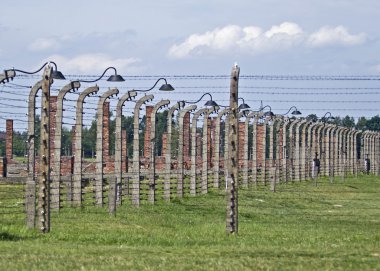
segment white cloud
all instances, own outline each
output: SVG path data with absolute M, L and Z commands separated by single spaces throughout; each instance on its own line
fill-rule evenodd
M 365 42 L 365 34 L 352 35 L 344 27 L 340 26 L 335 28 L 323 27 L 320 30 L 309 35 L 297 24 L 292 22 L 285 22 L 281 24 L 272 26 L 268 31 L 263 31 L 260 27 L 254 26 L 241 27 L 236 25 L 230 25 L 200 34 L 194 34 L 189 36 L 186 40 L 181 43 L 172 45 L 168 52 L 168 56 L 172 58 L 184 58 L 192 55 L 203 54 L 210 52 L 223 52 L 235 50 L 245 53 L 256 54 L 265 51 L 275 51 L 293 48 L 297 46 L 306 46 L 315 47 L 335 45 L 355 45 Z
M 307 42 L 309 46 L 316 47 L 334 45 L 355 45 L 359 44 L 364 43 L 366 39 L 366 34 L 362 33 L 355 35 L 350 34 L 346 28 L 342 26 L 338 26 L 334 28 L 329 26 L 325 26 L 321 28 L 316 32 L 312 33 L 309 37 Z
M 59 62 L 59 69 L 63 71 L 69 71 L 73 73 L 79 73 L 83 74 L 95 73 L 97 74 L 103 72 L 106 68 L 111 66 L 115 67 L 118 71 L 120 73 L 135 71 L 138 69 L 135 65 L 139 62 L 139 59 L 133 58 L 113 58 L 105 54 L 99 54 L 84 54 L 76 56 L 72 58 L 68 58 L 64 56 L 58 55 L 54 55 L 48 58 L 46 61 L 52 60 L 58 64 Z
M 59 48 L 60 46 L 59 47 L 60 42 L 57 39 L 53 38 L 39 38 L 32 42 L 33 43 L 29 45 L 29 50 L 34 51 L 39 51 L 54 50 Z
M 300 34 L 304 33 L 303 32 L 302 30 L 297 24 L 289 22 L 285 22 L 280 25 L 276 26 L 278 25 L 272 26 L 272 27 L 269 31 L 265 32 L 265 36 L 268 38 L 270 38 L 276 35 L 281 35 L 286 34 L 284 35 L 294 36 Z

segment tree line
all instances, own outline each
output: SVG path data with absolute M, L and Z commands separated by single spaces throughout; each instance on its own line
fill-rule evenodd
M 365 131 L 365 130 L 380 131 L 380 116 L 377 115 L 369 119 L 361 116 L 356 123 L 354 118 L 347 115 L 342 118 L 338 116 L 333 119 L 325 120 L 330 123 L 349 128 L 354 128 Z M 83 154 L 85 158 L 94 158 L 96 147 L 96 117 L 89 127 L 84 127 L 82 133 L 83 137 L 82 140 Z M 156 155 L 162 155 L 162 139 L 163 135 L 167 129 L 167 118 L 168 110 L 156 113 Z M 13 138 L 13 154 L 19 157 L 26 156 L 28 152 L 27 135 L 26 131 L 22 132 L 14 131 Z M 122 129 L 126 130 L 127 136 L 128 148 L 127 153 L 128 157 L 132 157 L 133 127 L 133 116 L 122 116 Z M 72 143 L 71 129 L 63 125 L 62 130 L 62 156 L 69 156 L 73 154 L 71 149 Z M 173 118 L 172 128 L 172 151 L 174 155 L 178 146 L 178 123 L 176 118 Z M 111 114 L 110 123 L 110 155 L 114 155 L 115 143 L 115 120 Z M 139 126 L 140 140 L 140 150 L 143 152 L 144 137 L 146 129 L 146 116 L 144 115 L 140 120 Z M 40 117 L 37 115 L 35 119 L 36 123 L 35 140 L 35 149 L 37 154 L 39 153 L 40 131 Z M 0 131 L 0 156 L 5 156 L 5 131 Z M 317 121 L 318 117 L 314 114 L 310 114 L 305 118 L 311 121 Z M 223 144 L 223 135 L 221 142 Z

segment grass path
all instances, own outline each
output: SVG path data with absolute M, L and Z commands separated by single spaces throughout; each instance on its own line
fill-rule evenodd
M 267 188 L 239 190 L 239 236 L 225 236 L 225 199 L 223 191 L 212 191 L 207 195 L 174 200 L 170 203 L 159 202 L 156 206 L 145 204 L 138 209 L 126 204 L 119 208 L 116 218 L 109 216 L 105 208 L 88 207 L 81 209 L 64 209 L 58 214 L 52 213 L 52 232 L 45 235 L 25 229 L 22 215 L 0 215 L 0 270 L 380 270 L 380 178 L 374 177 L 362 176 L 358 178 L 338 179 L 331 183 L 323 179 L 317 187 L 308 182 L 279 185 L 276 193 L 269 192 Z M 0 189 L 15 189 L 1 185 Z

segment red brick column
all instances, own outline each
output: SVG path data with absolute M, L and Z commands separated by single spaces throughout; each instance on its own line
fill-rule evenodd
M 196 136 L 196 155 L 197 165 L 200 167 L 202 167 L 202 135 L 199 133 L 197 133 Z
M 263 144 L 265 139 L 264 138 L 264 130 L 265 126 L 262 124 L 258 124 L 257 127 L 257 137 L 256 141 L 257 143 L 256 147 L 257 153 L 257 164 L 258 166 L 261 165 L 263 157 L 263 156 L 265 153 L 263 150 Z
M 71 153 L 74 158 L 75 154 L 75 144 L 76 140 L 75 139 L 76 127 L 77 126 L 73 125 L 71 131 Z
M 150 154 L 150 141 L 151 123 L 151 117 L 154 106 L 146 106 L 146 123 L 145 127 L 146 127 L 145 131 L 144 140 L 144 158 L 146 158 L 149 162 Z
M 0 157 L 0 177 L 5 177 L 6 174 L 5 173 L 4 165 L 5 161 L 4 162 L 5 158 L 4 157 Z
M 165 157 L 167 150 L 167 133 L 163 133 L 162 138 L 162 151 L 161 156 L 164 157 Z
M 54 138 L 55 136 L 56 122 L 57 102 L 57 96 L 50 96 L 50 101 L 49 99 L 50 107 L 50 111 L 49 115 L 50 121 L 50 159 L 51 163 L 54 161 L 53 156 L 54 158 L 55 142 Z
M 183 143 L 184 141 L 183 152 L 184 160 L 189 159 L 190 155 L 190 112 L 187 112 L 184 117 L 183 127 L 184 129 L 184 134 Z
M 239 163 L 239 168 L 243 167 L 244 161 L 244 151 L 245 139 L 245 122 L 239 122 L 239 128 L 238 132 L 239 142 L 239 154 L 238 152 L 239 157 L 238 158 L 239 160 L 238 165 Z
M 109 150 L 110 132 L 109 130 L 110 126 L 109 124 L 110 120 L 110 103 L 108 102 L 104 102 L 103 107 L 103 144 L 102 142 L 103 148 L 103 160 L 105 163 L 109 161 Z
M 6 158 L 8 164 L 13 158 L 13 120 L 9 119 L 7 119 L 6 122 L 6 148 L 5 153 L 6 151 Z
M 212 159 L 213 151 L 213 141 L 212 134 L 214 121 L 210 117 L 207 121 L 208 128 L 207 133 L 207 156 L 208 162 L 207 160 L 208 168 L 211 168 Z
M 279 148 L 279 157 L 276 158 L 278 159 L 282 159 L 283 155 L 283 128 L 280 128 L 279 131 L 277 139 L 278 141 L 277 148 Z
M 127 132 L 126 130 L 122 130 L 122 172 L 128 172 L 128 164 L 127 147 Z

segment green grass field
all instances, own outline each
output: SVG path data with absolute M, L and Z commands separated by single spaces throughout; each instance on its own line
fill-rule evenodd
M 27 230 L 24 225 L 24 216 L 20 213 L 0 215 L 0 270 L 380 270 L 380 177 L 362 176 L 358 178 L 336 179 L 331 184 L 327 179 L 321 180 L 316 188 L 311 182 L 294 183 L 278 185 L 276 193 L 269 192 L 269 187 L 252 188 L 239 191 L 239 236 L 226 236 L 225 229 L 226 201 L 223 190 L 212 191 L 207 195 L 173 200 L 170 204 L 159 201 L 155 207 L 145 202 L 138 210 L 127 203 L 118 209 L 116 217 L 109 216 L 107 208 L 87 207 L 80 209 L 63 208 L 59 214 L 53 212 L 51 219 L 51 233 L 43 235 L 35 231 Z M 22 205 L 13 198 L 7 199 L 4 192 L 8 190 L 10 195 L 16 195 L 22 191 L 22 186 L 0 185 L 0 211 L 9 210 L 2 207 L 13 206 L 15 210 L 21 210 Z

